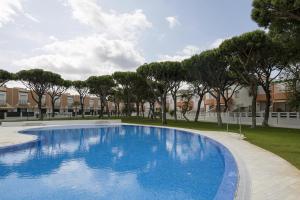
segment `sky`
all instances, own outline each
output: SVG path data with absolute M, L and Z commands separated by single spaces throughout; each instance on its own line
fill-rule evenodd
M 79 79 L 83 80 L 92 75 L 98 75 L 111 74 L 116 71 L 132 71 L 142 64 L 155 61 L 176 60 L 180 61 L 204 50 L 217 47 L 225 39 L 259 28 L 250 18 L 252 0 L 123 0 L 0 0 L 0 68 L 12 72 L 16 72 L 22 69 L 40 68 L 61 74 L 63 78 L 73 80 Z

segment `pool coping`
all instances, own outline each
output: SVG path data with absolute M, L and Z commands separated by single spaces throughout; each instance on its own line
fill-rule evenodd
M 247 199 L 263 200 L 267 199 L 272 200 L 286 199 L 297 200 L 300 195 L 300 170 L 299 170 L 288 162 L 280 157 L 268 151 L 256 146 L 242 139 L 239 134 L 226 132 L 214 131 L 203 131 L 184 128 L 149 125 L 124 123 L 117 123 L 114 125 L 132 125 L 153 127 L 170 128 L 181 130 L 203 135 L 220 143 L 230 150 L 235 159 L 238 166 L 239 174 L 239 184 L 235 200 L 249 200 Z M 27 126 L 29 127 L 20 126 L 18 127 L 10 127 L 5 130 L 11 134 L 15 134 L 12 140 L 18 137 L 22 137 L 26 134 L 16 133 L 19 131 L 30 128 L 39 128 L 42 126 Z M 30 142 L 30 140 L 25 142 L 18 142 L 21 144 Z M 12 141 L 13 145 L 17 144 L 16 141 Z M 93 120 L 86 124 L 92 124 Z M 0 130 L 6 128 L 0 126 Z M 76 126 L 75 120 L 72 124 Z M 1 146 L 1 136 L 0 138 L 0 148 Z M 32 138 L 31 142 L 36 139 Z M 45 125 L 49 127 L 53 125 Z M 12 145 L 6 145 L 7 147 Z

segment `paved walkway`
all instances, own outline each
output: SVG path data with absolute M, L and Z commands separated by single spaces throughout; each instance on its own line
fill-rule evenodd
M 36 136 L 23 134 L 17 132 L 24 129 L 24 127 L 0 127 L 0 148 L 2 148 L 8 146 L 25 143 L 35 140 L 36 140 Z
M 222 132 L 202 131 L 183 129 L 181 130 L 186 130 L 209 137 L 223 144 L 230 150 L 236 159 L 239 167 L 240 176 L 239 191 L 238 189 L 237 199 L 241 199 L 245 200 L 249 199 L 258 200 L 300 200 L 300 171 L 286 161 L 272 153 L 253 145 L 246 141 L 242 140 L 238 134 Z M 17 133 L 20 130 L 31 127 L 15 127 L 0 127 L 0 148 L 6 146 L 18 144 L 31 141 L 36 139 L 35 136 L 25 135 Z

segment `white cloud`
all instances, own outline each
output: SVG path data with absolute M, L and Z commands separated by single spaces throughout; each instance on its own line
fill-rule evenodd
M 130 13 L 124 13 L 120 14 L 113 10 L 108 12 L 104 10 L 101 6 L 97 4 L 97 0 L 84 0 L 86 1 L 78 0 L 68 0 L 69 6 L 71 7 L 72 11 L 73 18 L 77 20 L 81 23 L 87 25 L 91 27 L 99 33 L 104 34 L 110 37 L 116 37 L 124 39 L 136 39 L 139 33 L 147 28 L 151 27 L 152 25 L 147 19 L 142 10 L 136 10 Z
M 219 38 L 217 39 L 209 46 L 211 49 L 216 48 L 218 48 L 224 40 L 228 39 L 226 38 Z
M 22 1 L 23 0 L 1 0 L 0 3 L 0 28 L 4 25 L 10 22 L 12 22 L 14 21 L 14 17 L 23 12 Z
M 35 17 L 28 13 L 24 13 L 25 17 L 26 17 L 32 21 L 38 23 L 40 23 L 40 21 Z
M 0 28 L 4 26 L 6 24 L 12 22 L 14 22 L 14 18 L 18 16 L 18 15 L 22 15 L 34 22 L 38 23 L 40 22 L 37 18 L 26 12 L 24 11 L 22 3 L 26 0 L 1 0 L 0 3 Z
M 181 61 L 190 57 L 201 52 L 201 49 L 199 47 L 191 45 L 187 45 L 184 49 L 175 53 L 175 55 L 163 55 L 159 56 L 159 60 L 162 61 Z
M 181 61 L 190 57 L 196 54 L 198 54 L 205 50 L 211 49 L 218 48 L 223 41 L 227 39 L 228 38 L 219 38 L 215 40 L 205 48 L 201 48 L 193 45 L 189 45 L 185 46 L 182 50 L 177 52 L 173 55 L 160 55 L 159 58 L 160 61 Z
M 53 36 L 48 37 L 51 43 L 41 48 L 39 55 L 16 61 L 14 64 L 19 67 L 36 68 L 42 68 L 62 74 L 63 78 L 74 79 L 84 79 L 91 75 L 96 75 L 109 74 L 119 70 L 133 70 L 146 61 L 138 47 L 138 42 L 139 36 L 143 30 L 152 26 L 140 9 L 130 13 L 118 13 L 115 11 L 105 11 L 98 5 L 96 0 L 68 0 L 64 2 L 71 9 L 73 18 L 77 20 L 81 23 L 88 26 L 93 30 L 91 35 L 82 36 L 67 40 L 60 40 Z
M 51 35 L 50 37 L 49 35 L 49 39 L 52 41 L 58 41 L 58 40 L 55 36 Z
M 169 25 L 169 28 L 173 29 L 174 28 L 179 25 L 180 25 L 180 23 L 176 16 L 170 16 L 165 18 Z
M 96 34 L 95 35 L 84 37 L 79 37 L 71 40 L 63 41 L 55 41 L 52 43 L 43 47 L 41 55 L 36 56 L 16 61 L 14 64 L 21 67 L 35 68 L 37 67 L 49 70 L 62 74 L 64 78 L 73 79 L 84 79 L 91 75 L 109 74 L 117 70 L 133 70 L 139 65 L 145 62 L 145 61 L 140 51 L 136 50 L 135 44 L 130 41 L 128 41 L 117 39 L 107 39 L 104 35 Z

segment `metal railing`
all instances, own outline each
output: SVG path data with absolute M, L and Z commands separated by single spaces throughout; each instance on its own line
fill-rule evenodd
M 270 112 L 269 119 L 269 125 L 272 126 L 290 128 L 300 128 L 300 112 Z M 252 122 L 252 113 L 250 112 L 227 112 L 225 113 L 221 113 L 222 120 L 224 123 L 237 124 L 240 120 L 242 124 L 251 124 Z M 216 122 L 217 122 L 217 113 L 215 112 L 201 112 L 199 115 L 199 121 Z M 258 112 L 257 111 L 256 116 L 257 125 L 261 125 L 264 117 L 264 112 Z M 196 112 L 190 112 L 186 114 L 187 118 L 192 121 L 195 119 Z M 185 119 L 182 114 L 183 113 L 178 112 L 177 116 L 179 120 L 185 120 Z M 168 119 L 173 119 L 174 117 L 168 114 Z

